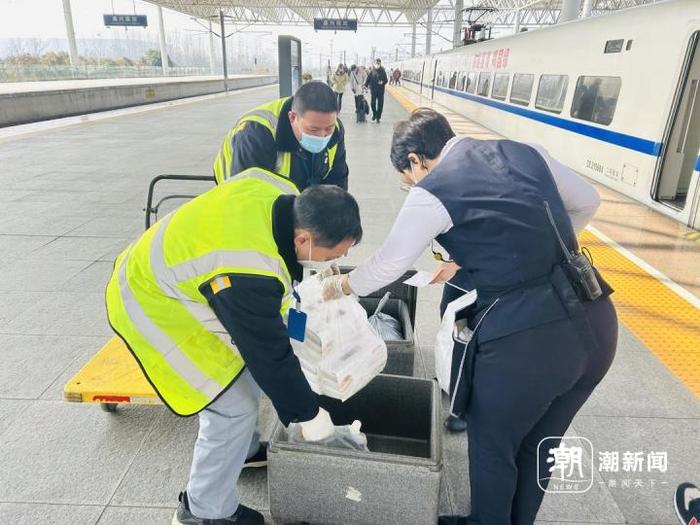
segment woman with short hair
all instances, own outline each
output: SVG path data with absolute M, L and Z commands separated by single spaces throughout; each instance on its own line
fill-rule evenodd
M 330 277 L 324 283 L 327 298 L 353 293 L 362 297 L 398 279 L 420 256 L 435 240 L 447 250 L 436 280 L 447 283 L 444 294 L 451 299 L 467 290 L 476 289 L 479 298 L 462 312 L 468 326 L 454 346 L 449 413 L 467 419 L 471 497 L 471 516 L 442 516 L 440 524 L 528 525 L 534 522 L 552 472 L 549 451 L 557 447 L 575 415 L 610 368 L 617 342 L 617 316 L 609 296 L 613 292 L 578 249 L 576 234 L 592 219 L 600 200 L 592 185 L 548 155 L 542 147 L 505 140 L 480 140 L 456 137 L 444 115 L 423 107 L 395 127 L 391 150 L 391 162 L 410 191 L 388 237 L 378 252 L 347 275 Z

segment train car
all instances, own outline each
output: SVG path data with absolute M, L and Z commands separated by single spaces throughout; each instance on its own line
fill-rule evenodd
M 696 229 L 700 228 L 700 47 L 700 0 L 672 0 L 665 2 L 618 11 L 607 15 L 579 20 L 470 45 L 446 52 L 405 61 L 399 64 L 406 87 L 443 104 L 510 139 L 541 144 L 555 157 L 579 172 Z

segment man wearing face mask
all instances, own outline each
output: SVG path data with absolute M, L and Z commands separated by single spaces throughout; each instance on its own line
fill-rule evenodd
M 371 97 L 372 120 L 379 124 L 382 116 L 385 93 L 385 88 L 388 81 L 387 73 L 381 64 L 381 61 L 378 57 L 375 61 L 373 68 L 368 75 L 365 85 L 370 89 Z
M 213 170 L 218 184 L 239 172 L 251 167 L 259 167 L 276 173 L 293 181 L 300 191 L 314 184 L 336 185 L 347 190 L 349 169 L 347 165 L 343 126 L 338 117 L 337 96 L 331 88 L 322 82 L 313 81 L 302 85 L 292 97 L 285 97 L 257 107 L 245 114 L 227 134 L 215 161 Z
M 290 346 L 289 333 L 298 333 L 300 326 L 284 325 L 291 305 L 304 309 L 304 298 L 294 292 L 295 283 L 303 279 L 303 268 L 324 269 L 363 237 L 359 209 L 354 197 L 339 187 L 324 185 L 310 187 L 300 194 L 291 181 L 264 169 L 250 168 L 196 198 L 157 222 L 119 256 L 105 295 L 109 321 L 115 332 L 124 340 L 162 401 L 175 413 L 182 416 L 199 415 L 199 428 L 188 485 L 181 494 L 173 524 L 264 524 L 263 515 L 240 504 L 236 486 L 242 468 L 266 465 L 266 444 L 261 444 L 256 430 L 261 390 L 269 397 L 282 423 L 300 422 L 303 437 L 310 441 L 331 439 L 336 429 L 313 393 Z

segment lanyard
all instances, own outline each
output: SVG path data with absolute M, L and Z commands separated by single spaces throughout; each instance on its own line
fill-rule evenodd
M 304 166 L 306 177 L 307 186 L 310 186 L 314 184 L 314 175 L 313 171 L 315 156 L 315 154 L 310 154 L 310 160 L 305 154 L 304 159 Z

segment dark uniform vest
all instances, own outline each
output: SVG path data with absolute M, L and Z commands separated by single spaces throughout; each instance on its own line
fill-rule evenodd
M 574 231 L 548 166 L 536 150 L 524 144 L 506 140 L 488 140 L 462 139 L 453 146 L 431 173 L 417 184 L 439 199 L 451 217 L 454 227 L 436 239 L 462 269 L 457 277 L 478 291 L 478 300 L 472 317 L 476 318 L 498 298 L 498 302 L 481 323 L 477 340 L 484 342 L 572 316 L 552 276 L 563 255 L 547 216 L 544 201 L 548 202 L 560 233 L 569 249 L 574 249 L 576 242 Z M 612 290 L 604 288 L 606 296 Z

